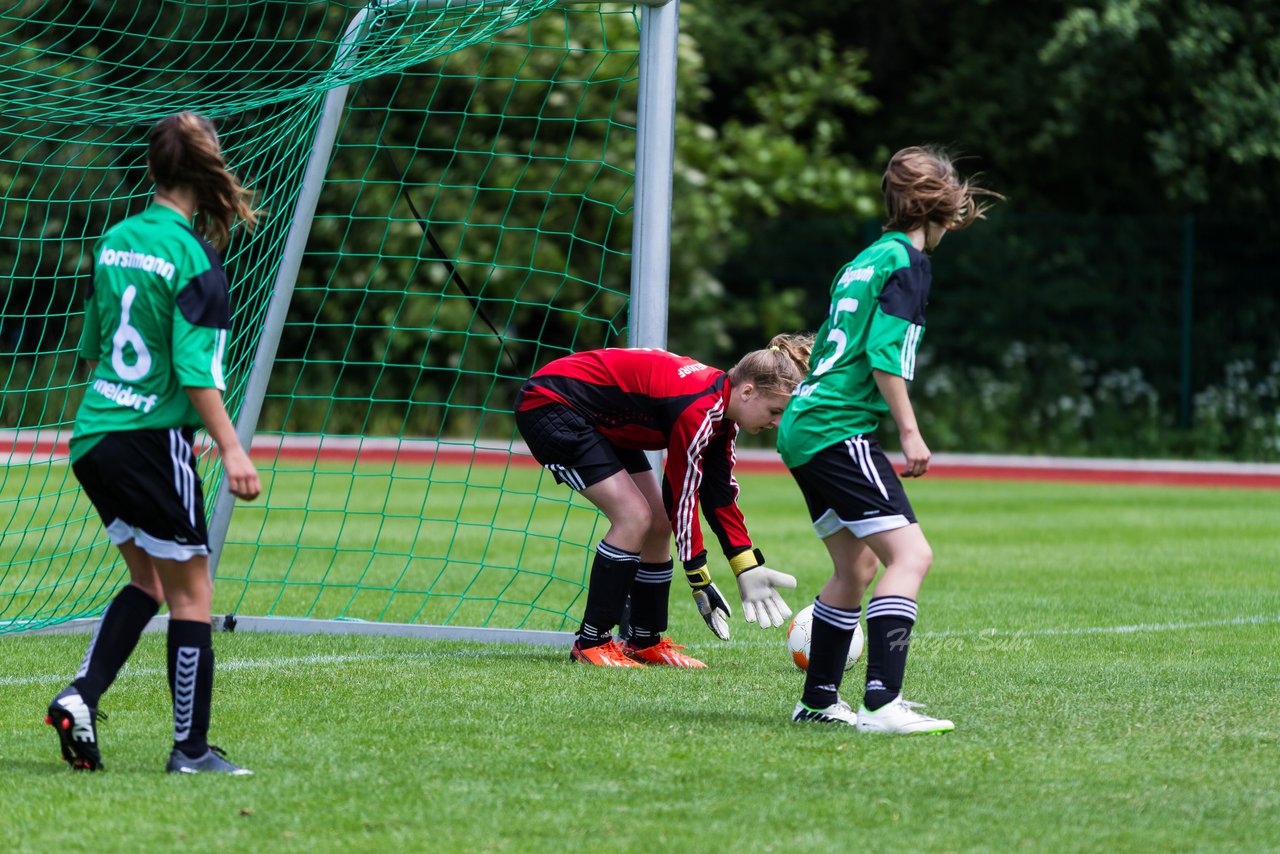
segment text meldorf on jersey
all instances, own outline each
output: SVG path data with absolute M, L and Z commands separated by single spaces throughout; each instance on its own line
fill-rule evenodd
M 91 389 L 117 405 L 130 408 L 143 413 L 149 413 L 158 401 L 155 394 L 144 396 L 140 395 L 130 386 L 115 383 L 102 379 L 97 379 Z

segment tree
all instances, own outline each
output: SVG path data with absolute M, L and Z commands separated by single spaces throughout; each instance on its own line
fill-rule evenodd
M 1031 143 L 1041 153 L 1069 146 L 1082 146 L 1099 131 L 1135 141 L 1138 156 L 1134 165 L 1153 178 L 1153 202 L 1185 210 L 1214 206 L 1269 216 L 1280 166 L 1280 6 L 1263 0 L 1223 3 L 1158 0 L 1109 0 L 1097 7 L 1074 8 L 1058 22 L 1053 37 L 1039 51 L 1039 60 L 1059 81 L 1051 96 L 1052 113 Z

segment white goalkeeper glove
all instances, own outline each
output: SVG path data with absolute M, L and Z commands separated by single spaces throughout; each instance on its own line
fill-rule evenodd
M 756 622 L 762 628 L 784 625 L 785 621 L 792 615 L 792 611 L 780 594 L 777 589 L 795 589 L 797 581 L 793 576 L 773 570 L 764 565 L 764 557 L 758 549 L 752 549 L 730 558 L 730 565 L 736 575 L 743 606 L 744 617 L 749 622 Z
M 732 615 L 732 611 L 728 603 L 712 580 L 707 570 L 704 566 L 694 569 L 686 569 L 685 573 L 692 590 L 693 600 L 709 629 L 721 640 L 726 641 L 730 639 L 730 628 L 728 620 Z

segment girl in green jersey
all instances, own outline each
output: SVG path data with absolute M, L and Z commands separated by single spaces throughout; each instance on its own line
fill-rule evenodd
M 232 494 L 252 501 L 261 491 L 258 473 L 237 437 L 223 402 L 225 350 L 230 317 L 228 287 L 219 256 L 237 220 L 252 229 L 258 220 L 246 190 L 226 167 L 213 126 L 203 117 L 188 111 L 161 119 L 149 132 L 147 164 L 156 191 L 148 209 L 111 227 L 96 246 L 80 351 L 92 374 L 76 420 L 71 445 L 72 468 L 127 565 L 131 579 L 106 608 L 75 680 L 51 702 L 46 720 L 58 734 L 63 758 L 76 769 L 95 770 L 103 767 L 97 737 L 98 703 L 135 647 L 142 631 L 163 604 L 168 603 L 168 674 L 174 714 L 174 741 L 166 769 L 171 772 L 249 774 L 226 760 L 207 740 L 214 664 L 211 637 L 212 590 L 202 490 L 192 446 L 194 429 L 203 425 L 217 446 Z
M 933 556 L 892 465 L 873 435 L 885 415 L 895 420 L 906 464 L 903 477 L 919 477 L 929 469 L 930 451 L 920 433 L 905 383 L 914 377 L 916 351 L 924 331 L 931 272 L 927 251 L 933 249 L 947 232 L 964 228 L 982 216 L 985 207 L 975 197 L 996 195 L 960 178 L 947 155 L 935 149 L 912 147 L 895 153 L 881 181 L 888 214 L 883 236 L 839 271 L 832 285 L 829 316 L 817 334 L 807 379 L 797 388 L 779 427 L 778 449 L 804 494 L 816 533 L 822 538 L 833 561 L 833 574 L 815 601 L 810 657 L 803 696 L 793 712 L 793 720 L 854 725 L 861 731 L 898 733 L 943 732 L 953 729 L 952 722 L 923 715 L 900 694 L 919 589 Z M 885 567 L 866 609 L 868 655 L 866 688 L 857 713 L 838 694 L 862 599 L 882 563 Z

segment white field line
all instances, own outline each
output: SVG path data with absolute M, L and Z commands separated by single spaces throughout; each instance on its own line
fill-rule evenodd
M 1280 623 L 1280 614 L 1242 617 L 1211 621 L 1031 630 L 990 628 L 973 631 L 919 632 L 912 637 L 920 639 L 1012 637 L 1016 638 L 1161 632 L 1221 628 L 1250 625 L 1271 625 Z M 216 669 L 221 672 L 262 670 L 290 666 L 307 666 L 380 661 L 397 661 L 420 666 L 429 666 L 435 659 L 459 657 L 527 657 L 530 651 L 523 647 L 441 652 L 415 652 L 372 654 L 319 655 L 263 659 L 220 659 Z M 0 687 L 13 687 L 38 684 L 66 684 L 71 677 L 69 673 L 0 677 Z M 119 678 L 165 677 L 167 669 L 150 668 L 127 668 L 121 672 Z
M 277 667 L 326 665 L 370 661 L 385 661 L 402 659 L 410 663 L 430 663 L 429 657 L 418 653 L 383 654 L 314 655 L 271 659 L 244 659 L 218 660 L 215 667 L 218 672 L 267 669 Z M 0 686 L 15 686 L 50 683 L 70 683 L 74 671 L 60 674 L 4 677 L 0 677 Z M 118 679 L 148 677 L 167 677 L 167 669 L 155 667 L 134 668 L 126 667 L 119 675 Z
M 938 639 L 956 637 L 1041 637 L 1161 632 L 1252 625 L 1268 625 L 1280 623 L 1280 614 L 1241 617 L 1212 621 L 1125 625 L 1071 628 L 1019 629 L 1014 630 L 990 628 L 973 631 L 946 631 L 913 633 L 912 638 Z

